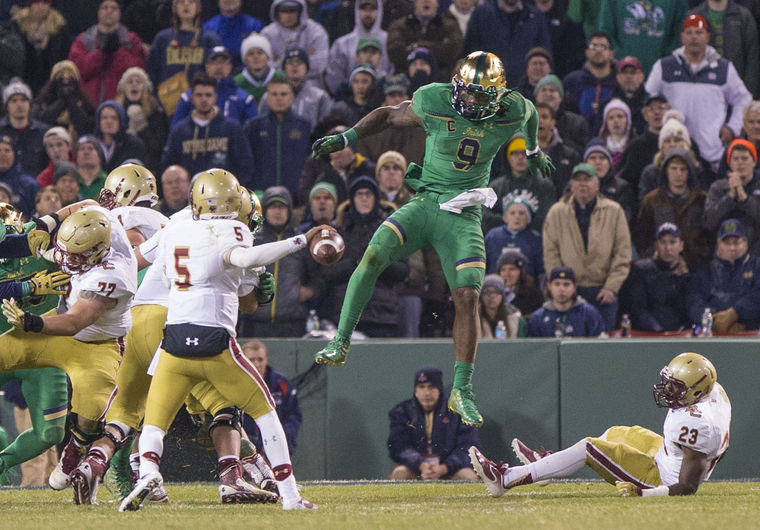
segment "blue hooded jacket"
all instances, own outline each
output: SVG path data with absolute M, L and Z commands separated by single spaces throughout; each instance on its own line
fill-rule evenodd
M 584 337 L 597 337 L 605 330 L 603 321 L 599 312 L 596 308 L 579 297 L 571 308 L 565 312 L 561 312 L 555 308 L 550 299 L 544 305 L 532 314 L 529 323 L 529 337 L 556 337 L 555 332 L 561 327 L 563 336 Z
M 25 218 L 30 219 L 35 210 L 34 201 L 39 188 L 37 181 L 32 177 L 22 172 L 20 164 L 17 160 L 13 166 L 4 172 L 0 172 L 0 181 L 10 186 L 13 192 L 11 199 L 14 206 L 21 210 Z
M 255 98 L 242 88 L 237 87 L 232 77 L 227 77 L 218 81 L 217 86 L 217 106 L 225 117 L 235 119 L 244 125 L 248 120 L 257 116 L 258 112 Z M 189 116 L 194 107 L 191 100 L 191 89 L 187 89 L 181 96 L 174 114 L 172 118 L 170 127 L 173 128 L 183 119 Z

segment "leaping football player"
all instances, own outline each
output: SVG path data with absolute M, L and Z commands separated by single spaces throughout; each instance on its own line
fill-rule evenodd
M 484 422 L 475 404 L 471 381 L 477 345 L 477 303 L 485 269 L 485 249 L 481 224 L 483 204 L 490 208 L 496 200 L 495 192 L 487 187 L 492 161 L 499 149 L 519 130 L 525 135 L 530 173 L 545 172 L 553 169 L 550 158 L 539 150 L 537 137 L 538 117 L 533 104 L 518 93 L 507 89 L 505 71 L 500 59 L 495 54 L 479 51 L 466 56 L 450 83 L 434 83 L 419 88 L 410 100 L 393 107 L 381 107 L 373 111 L 344 133 L 320 138 L 313 145 L 314 157 L 340 150 L 362 138 L 378 133 L 389 127 L 424 127 L 426 132 L 426 149 L 423 167 L 411 163 L 405 177 L 406 182 L 416 193 L 408 203 L 388 218 L 377 230 L 349 282 L 335 338 L 314 357 L 317 363 L 344 365 L 350 346 L 350 337 L 374 289 L 376 279 L 390 263 L 407 257 L 420 248 L 431 245 L 439 255 L 455 306 L 453 338 L 456 357 L 454 383 L 448 406 L 467 424 L 479 426 Z
M 587 465 L 616 488 L 619 496 L 670 496 L 694 494 L 703 481 L 708 479 L 729 445 L 731 406 L 726 392 L 718 382 L 715 368 L 707 358 L 696 353 L 687 352 L 677 356 L 660 371 L 661 382 L 655 385 L 653 391 L 657 405 L 669 408 L 664 424 L 662 436 L 640 426 L 613 426 L 598 437 L 589 437 L 564 450 L 554 453 L 532 450 L 515 438 L 512 443 L 513 450 L 524 466 L 512 467 L 489 460 L 474 446 L 469 449 L 472 464 L 491 496 L 498 497 L 514 487 L 572 475 Z

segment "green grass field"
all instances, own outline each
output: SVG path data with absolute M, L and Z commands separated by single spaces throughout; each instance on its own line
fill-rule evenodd
M 727 528 L 734 530 L 760 527 L 760 482 L 721 482 L 704 484 L 696 496 L 677 498 L 618 498 L 613 487 L 601 482 L 557 482 L 544 488 L 533 486 L 515 489 L 498 499 L 488 497 L 482 484 L 444 483 L 424 484 L 369 482 L 360 484 L 322 483 L 306 483 L 302 491 L 304 496 L 319 505 L 319 510 L 310 512 L 282 512 L 280 505 L 220 505 L 215 485 L 189 485 L 171 484 L 167 487 L 171 500 L 169 505 L 149 505 L 139 513 L 120 513 L 105 487 L 99 490 L 100 505 L 77 507 L 71 502 L 71 491 L 0 489 L 0 528 L 81 529 L 203 528 L 209 530 L 219 528 L 251 528 L 305 529 L 312 528 L 337 529 L 385 529 L 446 530 L 462 528 L 556 528 L 560 529 L 633 528 L 640 530 L 659 528 Z

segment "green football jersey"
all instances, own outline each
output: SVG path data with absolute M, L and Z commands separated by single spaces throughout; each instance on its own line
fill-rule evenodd
M 523 131 L 529 149 L 536 146 L 537 117 L 534 106 L 517 92 L 511 92 L 503 98 L 503 112 L 483 121 L 470 121 L 460 116 L 453 108 L 451 102 L 451 83 L 434 83 L 419 88 L 413 95 L 411 108 L 423 121 L 426 132 L 426 150 L 421 175 L 408 174 L 408 182 L 413 189 L 438 192 L 452 197 L 469 189 L 488 186 L 492 161 L 499 150 L 517 131 Z
M 0 259 L 0 281 L 23 281 L 28 279 L 38 272 L 43 271 L 53 271 L 58 270 L 55 264 L 49 262 L 43 259 L 29 256 L 22 258 L 6 258 Z M 23 310 L 39 315 L 57 307 L 59 296 L 38 296 L 27 299 L 23 305 Z M 0 333 L 3 333 L 11 328 L 6 318 L 0 317 Z M 31 222 L 24 225 L 24 229 L 25 233 L 30 231 L 35 227 L 35 223 Z

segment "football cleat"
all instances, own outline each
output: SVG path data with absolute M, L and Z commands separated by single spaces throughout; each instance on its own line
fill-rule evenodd
M 150 495 L 148 496 L 147 500 L 152 503 L 168 503 L 169 501 L 168 493 L 163 485 L 160 485 L 152 491 Z
M 483 417 L 479 412 L 474 402 L 474 395 L 472 391 L 472 385 L 469 384 L 461 388 L 453 388 L 451 392 L 448 404 L 448 409 L 453 412 L 459 415 L 465 424 L 480 427 L 483 423 Z
M 470 460 L 474 470 L 484 483 L 489 494 L 493 497 L 501 497 L 507 490 L 503 484 L 503 478 L 509 466 L 501 461 L 498 465 L 484 456 L 475 446 L 471 446 L 469 450 Z
M 278 495 L 278 488 L 272 470 L 262 456 L 258 453 L 241 458 L 241 463 L 245 472 L 248 476 L 253 484 L 259 488 Z
M 338 335 L 336 335 L 328 344 L 325 348 L 319 351 L 315 356 L 315 360 L 318 364 L 341 365 L 345 364 L 347 355 L 350 349 L 350 338 L 344 338 Z
M 219 484 L 219 490 L 220 499 L 223 504 L 248 503 L 275 503 L 280 499 L 278 495 L 266 490 L 258 488 L 248 483 L 241 478 L 237 478 L 233 484 Z
M 97 457 L 87 456 L 71 474 L 70 479 L 74 492 L 74 501 L 76 505 L 89 504 L 97 504 L 97 491 L 100 479 L 105 473 L 107 464 Z
M 535 462 L 553 453 L 551 451 L 546 450 L 542 447 L 537 451 L 529 448 L 518 439 L 514 438 L 511 443 L 512 450 L 520 462 L 525 465 Z M 542 487 L 548 485 L 551 481 L 551 479 L 547 479 L 536 482 L 536 484 Z
M 84 454 L 84 448 L 80 448 L 75 442 L 73 436 L 63 449 L 58 463 L 49 478 L 48 482 L 50 487 L 55 490 L 62 490 L 66 488 L 70 485 L 70 476 L 73 471 L 79 464 Z
M 113 496 L 115 500 L 120 502 L 131 492 L 135 485 L 137 480 L 137 475 L 129 467 L 129 463 L 126 461 L 126 469 L 119 469 L 114 464 L 113 459 L 109 467 L 104 476 L 103 482 L 107 489 Z
M 295 501 L 286 503 L 283 502 L 283 510 L 314 510 L 318 508 L 318 506 L 305 499 L 301 497 Z
M 142 509 L 145 501 L 156 489 L 162 487 L 163 481 L 161 474 L 156 470 L 147 474 L 139 480 L 137 484 L 130 494 L 124 498 L 119 508 L 119 512 L 130 511 L 138 511 Z

